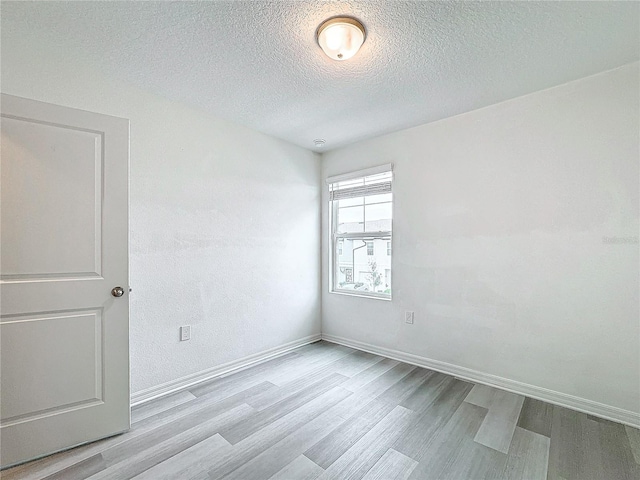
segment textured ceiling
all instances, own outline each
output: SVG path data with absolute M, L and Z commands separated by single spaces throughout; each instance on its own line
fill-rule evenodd
M 16 42 L 33 35 L 83 62 L 97 66 L 105 72 L 174 99 L 312 150 L 314 138 L 326 139 L 325 151 L 362 139 L 451 116 L 629 63 L 639 58 L 640 2 L 545 2 L 315 1 L 153 2 L 2 2 L 2 41 Z M 314 34 L 319 22 L 338 13 L 357 16 L 367 28 L 367 41 L 353 59 L 338 63 L 327 58 L 316 44 Z

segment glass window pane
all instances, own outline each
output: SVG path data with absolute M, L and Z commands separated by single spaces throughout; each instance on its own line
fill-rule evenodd
M 364 203 L 364 197 L 356 197 L 354 198 L 342 199 L 338 201 L 338 207 L 341 208 L 350 206 L 354 206 L 363 205 Z
M 354 207 L 338 208 L 338 219 L 337 232 L 340 233 L 364 232 L 364 206 L 356 206 Z
M 392 219 L 392 203 L 381 203 L 383 204 L 366 205 L 366 220 L 369 221 L 385 219 Z
M 335 284 L 335 288 L 342 289 L 354 289 L 353 262 L 353 240 L 349 239 L 339 240 L 342 244 L 341 252 L 338 252 L 336 265 Z
M 390 193 L 386 193 L 388 194 L 373 195 L 365 197 L 366 204 L 378 203 L 385 202 L 391 202 L 392 200 L 392 194 Z
M 342 239 L 342 255 L 338 256 L 336 264 L 335 289 L 387 294 L 391 294 L 391 257 L 388 253 L 387 245 L 390 240 L 387 236 L 373 239 Z
M 367 205 L 365 215 L 366 221 L 365 230 L 366 232 L 387 231 L 391 231 L 392 207 L 392 203 L 382 203 L 384 204 Z

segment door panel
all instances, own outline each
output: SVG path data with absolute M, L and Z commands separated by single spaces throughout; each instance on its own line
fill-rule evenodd
M 67 407 L 92 402 L 102 402 L 102 333 L 101 310 L 81 312 L 64 312 L 28 318 L 7 318 L 2 325 L 1 347 L 3 356 L 13 360 L 2 368 L 1 389 L 6 392 L 1 407 L 1 419 L 7 424 L 43 415 L 49 415 Z M 65 381 L 61 381 L 59 372 L 65 372 Z M 83 379 L 79 383 L 72 379 Z M 73 347 L 69 348 L 71 338 Z
M 74 275 L 79 276 L 99 276 L 101 255 L 102 137 L 99 132 L 89 132 L 60 125 L 47 125 L 21 119 L 2 118 L 1 128 L 3 141 L 1 238 L 2 244 L 2 279 L 12 278 L 19 279 Z
M 1 99 L 0 232 L 1 241 L 0 276 L 0 462 L 5 467 L 127 430 L 130 417 L 128 330 L 128 186 L 129 120 L 3 95 Z M 124 287 L 125 295 L 115 299 L 110 292 L 114 286 Z

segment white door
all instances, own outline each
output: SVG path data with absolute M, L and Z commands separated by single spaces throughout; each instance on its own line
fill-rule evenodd
M 34 101 L 2 94 L 1 98 L 0 229 L 0 464 L 4 467 L 127 430 L 130 426 L 128 308 L 128 186 L 129 120 Z M 122 287 L 122 296 L 112 296 L 113 287 Z

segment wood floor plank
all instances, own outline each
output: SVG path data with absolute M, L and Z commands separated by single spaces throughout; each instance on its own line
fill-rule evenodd
M 420 463 L 414 470 L 410 478 L 414 480 L 441 480 L 480 479 L 499 479 L 506 461 L 506 455 L 476 442 L 469 438 L 464 438 L 457 446 L 435 463 Z M 515 479 L 503 479 L 507 480 L 517 480 Z
M 417 419 L 393 445 L 392 448 L 417 461 L 421 461 L 422 457 L 430 451 L 430 446 L 437 434 L 448 422 L 458 409 L 471 389 L 471 384 L 451 378 L 437 396 L 423 413 L 418 415 Z
M 355 375 L 347 382 L 342 386 L 345 388 L 354 392 L 371 382 L 399 364 L 400 362 L 386 358 L 372 365 L 368 368 Z
M 224 387 L 217 391 L 211 392 L 186 403 L 178 405 L 164 412 L 149 417 L 135 424 L 130 432 L 123 434 L 120 438 L 126 441 L 129 433 L 143 434 L 162 428 L 171 423 L 181 419 L 186 422 L 195 417 L 214 416 L 229 409 L 246 403 L 256 396 L 260 395 L 267 391 L 278 388 L 268 382 L 263 382 L 245 389 L 245 384 L 230 388 Z
M 84 479 L 93 475 L 106 468 L 106 463 L 101 454 L 97 454 L 82 461 L 43 478 L 43 480 L 57 480 L 80 479 Z M 3 474 L 0 474 L 0 478 L 2 478 Z
M 383 360 L 383 357 L 366 352 L 357 351 L 345 358 L 344 362 L 340 361 L 334 366 L 334 371 L 348 377 L 352 377 L 365 370 L 371 366 Z
M 488 412 L 483 422 L 474 439 L 476 442 L 506 454 L 509 449 L 524 400 L 523 396 L 503 391 L 496 391 L 491 401 Z
M 358 415 L 351 418 L 346 421 L 338 428 L 324 437 L 305 452 L 305 455 L 325 470 L 332 464 L 377 424 L 390 413 L 395 406 L 389 403 L 378 401 L 377 400 L 364 405 Z
M 215 434 L 171 457 L 133 477 L 136 480 L 159 480 L 188 479 L 206 474 L 210 464 L 210 458 L 221 455 L 226 451 L 231 451 L 231 445 L 222 438 L 219 434 Z
M 209 472 L 210 479 L 219 479 L 229 474 L 297 430 L 301 427 L 353 394 L 353 393 L 340 387 L 336 387 L 302 405 L 295 410 L 282 417 L 236 444 L 230 454 L 217 457 Z
M 506 460 L 506 455 L 466 438 L 461 447 L 453 457 L 450 464 L 445 469 L 439 477 L 443 480 L 476 479 L 498 479 L 503 470 Z
M 298 379 L 311 376 L 322 375 L 329 373 L 338 373 L 347 377 L 351 377 L 365 370 L 376 363 L 383 360 L 383 357 L 373 355 L 362 352 L 355 351 L 347 355 L 336 358 L 328 363 L 324 362 L 319 363 L 315 370 L 305 371 L 303 376 Z
M 305 403 L 330 390 L 344 382 L 348 378 L 338 374 L 331 374 L 325 378 L 321 378 L 306 388 L 300 391 L 296 394 L 286 398 L 263 410 L 256 412 L 242 421 L 228 427 L 220 431 L 221 435 L 232 444 L 235 444 L 246 438 L 278 419 L 295 410 Z
M 597 478 L 601 473 L 598 463 L 600 459 L 583 455 L 583 447 L 586 451 L 586 445 L 582 445 L 579 438 L 595 438 L 596 432 L 586 422 L 586 415 L 582 419 L 577 413 L 555 405 L 553 411 L 548 470 L 548 480 L 555 480 L 563 479 L 568 480 L 576 479 L 586 473 L 586 478 Z M 596 468 L 595 472 L 591 471 L 592 462 Z M 599 457 L 598 453 L 594 452 L 593 455 Z
M 281 386 L 295 379 L 309 375 L 321 368 L 351 354 L 355 351 L 347 347 L 338 346 L 330 348 L 325 351 L 315 355 L 307 357 L 304 362 L 297 362 L 283 367 L 277 370 L 266 372 L 263 376 L 263 380 L 268 381 L 278 386 Z
M 612 478 L 624 480 L 636 480 L 640 479 L 640 465 L 636 462 L 629 439 L 623 425 L 607 420 L 600 419 L 598 427 L 599 439 L 599 447 L 602 451 L 601 459 L 604 473 Z
M 323 480 L 335 479 L 348 480 L 354 480 L 361 479 L 385 453 L 416 417 L 415 413 L 401 406 L 396 406 L 386 417 L 377 424 L 328 468 L 319 478 Z
M 508 479 L 513 478 L 532 480 L 546 480 L 547 475 L 550 441 L 549 437 L 536 433 L 532 431 L 517 427 L 513 437 L 504 471 L 503 477 Z
M 205 409 L 219 411 L 237 406 L 250 401 L 255 397 L 277 387 L 269 382 L 262 382 L 256 385 L 252 382 L 248 385 L 242 382 L 236 384 L 230 383 L 221 386 L 219 390 L 215 390 L 200 396 L 189 402 L 175 406 L 170 409 L 144 419 L 134 425 L 131 431 L 140 432 L 146 432 L 164 424 L 172 422 L 179 418 L 186 417 L 197 414 Z
M 369 395 L 376 396 L 383 394 L 386 390 L 395 385 L 413 371 L 419 367 L 402 363 L 400 363 L 382 374 L 356 391 Z
M 165 460 L 201 442 L 214 435 L 226 425 L 251 414 L 254 410 L 247 405 L 243 404 L 220 415 L 204 421 L 176 435 L 159 442 L 147 439 L 145 443 L 146 448 L 138 449 L 137 453 L 132 453 L 125 455 L 108 450 L 102 453 L 105 460 L 109 466 L 88 478 L 92 480 L 119 480 L 131 478 L 151 468 Z
M 420 464 L 414 469 L 410 479 L 436 479 L 491 478 L 503 470 L 506 459 L 506 455 L 474 442 L 473 438 L 480 427 L 487 413 L 487 409 L 470 403 L 461 401 L 458 408 L 443 427 L 438 429 L 428 441 L 428 448 L 416 457 Z
M 397 405 L 413 394 L 422 386 L 426 379 L 435 374 L 437 372 L 421 368 L 415 368 L 397 382 L 389 387 L 377 397 L 382 401 Z
M 170 409 L 178 405 L 186 403 L 197 398 L 190 391 L 182 391 L 171 395 L 131 408 L 131 420 L 132 424 Z
M 473 404 L 488 409 L 492 403 L 495 393 L 499 391 L 492 387 L 486 385 L 480 384 L 476 384 L 468 394 L 467 398 L 465 398 L 465 402 Z
M 277 369 L 269 370 L 265 379 L 280 386 L 282 381 L 287 382 L 305 375 L 321 368 L 340 359 L 353 354 L 355 350 L 351 348 L 329 343 L 320 343 L 318 348 L 312 352 L 304 355 L 298 355 L 304 360 L 283 365 Z
M 101 452 L 105 459 L 111 464 L 146 450 L 150 445 L 159 443 L 172 439 L 188 430 L 211 420 L 217 420 L 216 424 L 220 430 L 237 423 L 254 414 L 255 410 L 244 403 L 238 404 L 236 398 L 232 398 L 204 406 L 186 416 L 180 416 L 172 421 L 166 422 L 149 431 L 144 435 L 139 435 L 106 449 Z
M 323 473 L 324 470 L 313 462 L 303 455 L 299 455 L 297 458 L 278 472 L 269 478 L 269 480 L 314 480 Z
M 629 444 L 636 463 L 640 465 L 640 429 L 634 428 L 629 426 L 625 426 L 625 430 L 628 437 Z
M 73 467 L 74 465 L 92 458 L 99 454 L 100 448 L 96 448 L 96 444 L 110 441 L 113 437 L 109 439 L 100 441 L 71 449 L 30 462 L 7 469 L 0 472 L 0 477 L 4 480 L 41 480 L 48 477 L 53 477 L 60 472 Z
M 551 427 L 553 412 L 553 405 L 542 401 L 530 398 L 525 398 L 523 406 L 518 421 L 517 426 L 550 438 L 551 432 Z
M 562 478 L 568 480 L 613 479 L 628 480 L 640 478 L 640 468 L 635 461 L 624 426 L 611 422 L 605 422 L 589 419 L 586 414 L 569 410 L 558 406 L 554 406 L 548 470 L 548 478 L 552 480 Z
M 454 384 L 459 385 L 467 385 L 469 390 L 472 386 L 466 382 L 459 381 L 450 376 L 435 371 L 433 374 L 428 376 L 424 380 L 414 392 L 407 397 L 401 400 L 399 404 L 420 414 L 426 411 L 438 397 L 444 391 L 450 386 Z
M 371 469 L 363 478 L 363 480 L 407 480 L 418 463 L 402 454 L 390 448 Z
M 239 371 L 235 371 L 215 378 L 211 380 L 197 385 L 189 389 L 192 394 L 198 397 L 210 394 L 215 394 L 222 391 L 244 389 L 248 388 L 266 381 L 264 376 L 267 372 L 274 373 L 285 369 L 289 366 L 294 365 L 300 362 L 301 356 L 293 352 L 284 355 Z
M 321 438 L 326 436 L 344 424 L 346 418 L 358 415 L 362 408 L 363 402 L 367 397 L 356 394 L 352 394 L 319 415 L 256 456 L 223 478 L 227 480 L 260 480 L 276 472 L 312 446 Z
M 338 375 L 330 369 L 324 369 L 311 375 L 301 377 L 293 380 L 273 389 L 264 392 L 260 395 L 256 396 L 247 402 L 250 405 L 258 411 L 261 411 L 297 394 L 314 385 L 322 382 L 326 379 L 333 376 Z M 337 378 L 347 379 L 346 375 Z

